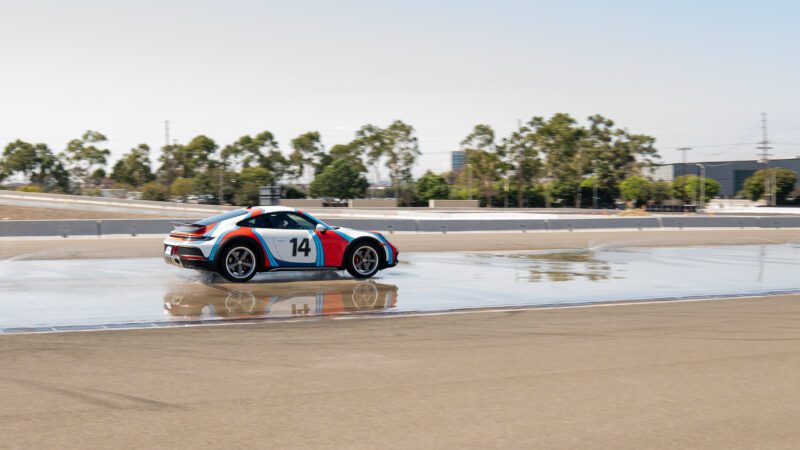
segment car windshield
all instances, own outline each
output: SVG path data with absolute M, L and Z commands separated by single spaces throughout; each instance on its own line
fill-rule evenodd
M 245 215 L 250 211 L 243 209 L 238 209 L 240 210 L 235 210 L 222 214 L 211 217 L 195 222 L 195 224 L 204 226 L 208 225 L 232 218 L 241 216 Z

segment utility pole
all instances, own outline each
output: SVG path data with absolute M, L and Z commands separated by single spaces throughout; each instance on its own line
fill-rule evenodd
M 687 157 L 688 151 L 692 150 L 692 148 L 690 147 L 682 147 L 677 149 L 683 153 L 682 158 L 682 174 L 680 175 L 684 176 L 687 175 Z
M 701 208 L 705 208 L 706 197 L 705 192 L 705 188 L 706 170 L 705 165 L 698 163 L 697 162 L 696 166 L 700 168 L 701 172 L 700 173 L 700 184 L 699 188 L 700 192 L 700 198 Z
M 469 164 L 466 164 L 468 172 L 467 183 L 468 199 L 471 200 L 472 198 L 472 165 L 468 163 Z
M 767 113 L 762 113 L 762 139 L 757 149 L 761 151 L 760 155 L 760 162 L 763 163 L 765 168 L 764 173 L 764 194 L 767 206 L 774 206 L 775 202 L 773 191 L 774 191 L 773 180 L 769 172 L 769 158 L 771 155 L 768 151 L 773 148 L 769 146 L 767 122 Z
M 165 142 L 165 146 L 163 151 L 166 158 L 167 172 L 167 181 L 172 176 L 173 166 L 172 162 L 173 156 L 169 148 L 170 143 L 169 120 L 165 120 L 164 124 Z
M 165 129 L 164 127 L 165 135 L 165 146 L 168 146 L 170 143 L 169 121 L 170 120 L 165 120 Z
M 219 205 L 223 205 L 224 189 L 224 177 L 225 163 L 224 158 L 220 157 L 219 180 L 219 202 L 218 200 Z

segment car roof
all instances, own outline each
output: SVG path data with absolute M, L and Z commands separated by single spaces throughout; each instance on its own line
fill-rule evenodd
M 295 208 L 284 206 L 255 206 L 249 209 L 260 209 L 264 213 L 276 212 L 283 211 L 295 212 L 298 210 Z

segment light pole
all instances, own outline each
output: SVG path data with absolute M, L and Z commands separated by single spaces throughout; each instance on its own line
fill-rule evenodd
M 698 163 L 694 164 L 700 168 L 700 197 L 701 207 L 705 209 L 705 182 L 706 174 L 705 165 Z
M 221 159 L 221 162 L 219 172 L 219 199 L 218 203 L 219 205 L 223 205 L 224 190 L 224 177 L 225 163 L 224 159 Z
M 472 201 L 472 191 L 471 193 L 472 185 L 472 165 L 468 163 L 467 165 L 466 163 L 468 173 L 467 182 L 468 199 Z

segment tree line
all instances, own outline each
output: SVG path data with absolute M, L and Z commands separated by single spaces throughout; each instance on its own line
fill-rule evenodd
M 92 130 L 69 142 L 57 153 L 44 144 L 15 140 L 6 146 L 0 160 L 0 181 L 20 174 L 30 182 L 24 190 L 99 195 L 99 188 L 116 188 L 142 192 L 145 199 L 163 200 L 196 196 L 211 203 L 256 204 L 260 187 L 280 183 L 286 198 L 314 197 L 357 198 L 366 196 L 370 185 L 366 175 L 370 167 L 384 167 L 392 183 L 383 189 L 383 196 L 397 197 L 403 205 L 423 205 L 430 199 L 479 199 L 483 206 L 539 207 L 543 206 L 606 207 L 620 200 L 655 203 L 673 199 L 687 203 L 696 201 L 701 190 L 709 200 L 720 191 L 716 181 L 707 179 L 702 190 L 700 178 L 690 174 L 668 183 L 649 179 L 650 170 L 659 160 L 654 137 L 630 132 L 602 115 L 592 115 L 582 124 L 568 114 L 558 113 L 548 118 L 534 117 L 518 126 L 506 136 L 499 136 L 491 126 L 479 123 L 459 144 L 466 160 L 464 169 L 437 174 L 429 171 L 415 181 L 411 172 L 421 153 L 415 128 L 397 120 L 384 127 L 368 124 L 356 131 L 352 141 L 326 148 L 318 131 L 309 131 L 291 139 L 287 150 L 281 150 L 274 134 L 268 131 L 243 136 L 224 146 L 202 134 L 186 142 L 162 146 L 153 166 L 151 146 L 140 143 L 111 164 L 106 135 Z M 759 195 L 757 181 L 752 181 L 747 196 Z M 304 177 L 313 179 L 307 186 L 298 182 Z
M 391 192 L 400 192 L 412 182 L 411 171 L 420 154 L 416 130 L 402 121 L 395 121 L 385 127 L 368 124 L 358 130 L 351 142 L 325 149 L 319 132 L 311 131 L 291 139 L 289 152 L 282 152 L 274 135 L 269 131 L 243 136 L 223 147 L 206 135 L 198 135 L 185 144 L 176 143 L 163 146 L 154 166 L 151 160 L 152 148 L 147 144 L 139 144 L 124 154 L 109 167 L 111 151 L 106 147 L 108 139 L 104 134 L 91 130 L 68 142 L 63 151 L 55 152 L 45 144 L 16 140 L 6 145 L 0 159 L 0 182 L 16 176 L 23 176 L 29 183 L 20 190 L 44 192 L 98 195 L 101 188 L 112 188 L 141 191 L 144 199 L 161 200 L 199 196 L 211 203 L 254 204 L 258 202 L 259 187 L 279 183 L 285 184 L 284 195 L 290 197 L 318 196 L 322 197 L 353 198 L 364 197 L 369 186 L 366 175 L 370 166 L 385 166 L 392 181 Z M 300 186 L 297 180 L 310 173 L 314 180 L 307 186 Z

